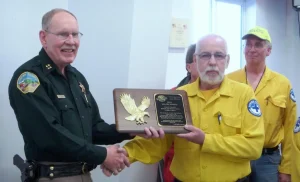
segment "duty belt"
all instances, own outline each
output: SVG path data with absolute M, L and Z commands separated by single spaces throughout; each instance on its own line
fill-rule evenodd
M 93 165 L 85 163 L 80 163 L 75 163 L 55 164 L 52 165 L 50 164 L 37 163 L 36 170 L 36 177 L 39 178 L 45 177 L 46 178 L 51 178 L 49 179 L 64 177 L 80 175 L 87 173 L 96 168 L 97 165 Z

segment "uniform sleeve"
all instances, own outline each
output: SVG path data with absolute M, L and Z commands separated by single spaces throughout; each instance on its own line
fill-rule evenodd
M 171 147 L 173 139 L 174 139 L 174 135 L 166 134 L 164 138 L 160 139 L 161 138 L 149 139 L 145 139 L 137 136 L 132 140 L 125 144 L 124 147 L 128 153 L 130 162 L 132 163 L 137 161 L 141 162 L 145 164 L 151 164 L 156 163 L 162 159 L 169 149 Z
M 297 119 L 296 112 L 296 103 L 295 96 L 290 84 L 289 85 L 287 92 L 287 98 L 286 109 L 285 109 L 283 125 L 284 129 L 284 139 L 281 144 L 282 156 L 281 163 L 279 167 L 279 172 L 281 173 L 290 174 L 291 172 L 290 159 L 291 161 L 291 148 L 292 140 L 293 130 Z
M 13 108 L 18 121 L 19 128 L 24 137 L 24 140 L 31 140 L 42 150 L 46 151 L 71 161 L 84 161 L 93 164 L 101 164 L 105 159 L 107 154 L 106 148 L 94 145 L 74 135 L 67 129 L 61 125 L 60 114 L 46 93 L 42 85 L 39 85 L 33 93 L 23 93 L 17 88 L 16 79 L 12 79 L 9 88 L 9 96 L 10 102 Z
M 92 137 L 93 135 L 93 142 L 94 144 L 103 145 L 107 145 L 119 143 L 125 140 L 132 139 L 133 137 L 126 133 L 119 133 L 116 129 L 116 125 L 114 124 L 109 124 L 107 123 L 101 118 L 99 108 L 92 94 L 89 89 L 89 85 L 83 75 L 81 73 L 81 77 L 83 77 L 84 82 L 87 88 L 88 88 L 88 92 L 91 102 L 93 117 L 92 115 L 93 124 L 92 133 L 93 131 Z
M 292 182 L 296 181 L 294 182 L 300 181 L 300 146 L 300 116 L 297 121 L 297 122 L 294 127 L 293 138 L 292 150 L 291 163 L 291 174 Z
M 254 160 L 260 157 L 262 150 L 264 142 L 264 123 L 261 114 L 261 112 L 252 114 L 248 109 L 248 105 L 252 103 L 259 107 L 258 103 L 255 98 L 253 92 L 250 87 L 247 90 L 245 95 L 241 102 L 242 112 L 241 130 L 241 134 L 237 134 L 232 136 L 223 136 L 220 134 L 206 134 L 204 142 L 202 148 L 201 147 L 202 152 L 212 153 L 222 155 L 230 160 L 233 160 L 237 162 L 243 162 L 246 160 Z

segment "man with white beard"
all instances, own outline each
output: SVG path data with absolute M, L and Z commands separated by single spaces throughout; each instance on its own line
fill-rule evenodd
M 129 159 L 131 163 L 138 161 L 147 164 L 152 164 L 161 160 L 174 142 L 174 157 L 170 169 L 172 173 L 176 178 L 174 182 L 183 181 L 231 181 L 246 182 L 250 173 L 250 160 L 258 159 L 261 154 L 264 141 L 264 128 L 259 105 L 256 100 L 252 89 L 244 84 L 233 81 L 224 76 L 225 69 L 229 66 L 229 56 L 227 52 L 227 42 L 220 36 L 211 34 L 204 37 L 197 42 L 196 48 L 194 56 L 199 74 L 199 78 L 194 82 L 178 88 L 187 92 L 192 118 L 193 125 L 186 125 L 185 128 L 191 132 L 183 134 L 167 134 L 163 139 L 146 139 L 137 137 L 125 144 L 124 148 L 119 148 Z M 112 174 L 102 165 L 103 172 L 108 176 Z

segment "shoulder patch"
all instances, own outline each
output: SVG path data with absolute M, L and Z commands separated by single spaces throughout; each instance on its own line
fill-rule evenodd
M 290 97 L 293 102 L 296 102 L 296 98 L 293 90 L 292 88 L 290 91 Z
M 21 92 L 25 94 L 30 93 L 32 93 L 36 90 L 40 84 L 38 77 L 33 73 L 31 72 L 23 72 L 18 78 L 17 83 L 17 87 Z
M 300 130 L 300 117 L 299 117 L 295 125 L 294 129 L 294 133 L 298 133 Z
M 253 115 L 259 117 L 262 115 L 259 104 L 258 104 L 257 100 L 253 99 L 249 101 L 247 105 L 248 111 Z

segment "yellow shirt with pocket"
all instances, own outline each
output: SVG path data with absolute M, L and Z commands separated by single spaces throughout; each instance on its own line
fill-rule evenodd
M 259 158 L 263 147 L 264 137 L 264 132 L 263 123 L 259 106 L 255 99 L 253 90 L 245 85 L 228 79 L 225 77 L 219 89 L 206 101 L 202 93 L 199 88 L 199 79 L 192 83 L 179 88 L 178 89 L 186 91 L 188 96 L 192 118 L 193 125 L 205 132 L 205 139 L 202 145 L 196 144 L 172 134 L 166 134 L 163 139 L 145 139 L 140 137 L 136 137 L 123 146 L 127 151 L 131 162 L 139 161 L 146 164 L 152 164 L 161 160 L 174 141 L 174 157 L 170 169 L 173 175 L 181 181 L 188 182 L 214 182 L 235 181 L 246 176 L 250 173 L 250 161 Z
M 284 76 L 271 70 L 267 66 L 265 71 L 255 91 L 255 95 L 260 105 L 264 122 L 265 132 L 265 137 L 264 148 L 273 148 L 277 146 L 281 143 L 282 145 L 282 156 L 281 163 L 279 167 L 279 172 L 287 174 L 291 174 L 291 156 L 292 132 L 296 119 L 296 102 L 294 93 L 291 85 L 288 79 Z M 247 84 L 247 81 L 245 69 L 241 69 L 227 75 L 231 79 L 243 83 Z

